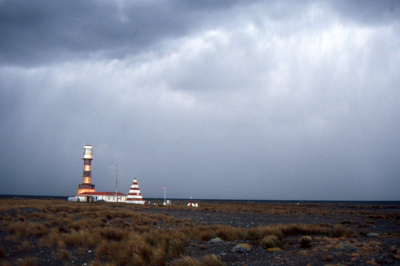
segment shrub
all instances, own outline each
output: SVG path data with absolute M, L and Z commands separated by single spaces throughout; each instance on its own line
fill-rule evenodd
M 284 235 L 282 231 L 282 225 L 278 226 L 260 226 L 257 228 L 259 232 L 260 238 L 270 235 L 274 235 L 280 239 L 281 239 L 285 236 Z
M 46 238 L 44 238 L 40 239 L 39 244 L 39 246 L 44 247 L 49 247 L 53 245 L 56 245 L 61 238 L 60 235 L 59 231 L 56 229 L 51 229 L 49 234 L 48 234 Z
M 345 225 L 354 225 L 358 223 L 353 220 L 343 220 L 345 221 L 341 221 L 340 224 Z
M 327 261 L 332 261 L 333 259 L 333 255 L 327 255 L 323 257 L 323 260 L 329 262 Z
M 155 248 L 154 250 L 153 248 L 153 253 L 151 259 L 151 265 L 164 265 L 167 260 L 167 257 L 165 251 L 161 248 Z
M 167 245 L 168 245 L 168 251 L 167 251 L 170 258 L 176 257 L 184 253 L 184 249 L 187 245 L 185 240 L 178 238 L 174 238 L 172 239 L 171 239 Z
M 32 223 L 28 223 L 26 227 L 26 236 L 35 236 L 39 237 L 44 236 L 48 234 L 48 230 L 46 226 L 42 224 L 38 223 L 30 222 Z
M 4 246 L 0 246 L 0 258 L 4 258 L 6 253 L 3 247 Z
M 278 252 L 282 251 L 282 249 L 278 247 L 273 247 L 275 248 L 268 248 L 267 250 L 271 252 Z
M 344 236 L 349 237 L 355 234 L 349 229 L 351 228 L 347 228 L 340 224 L 338 224 L 334 226 L 333 231 L 329 232 L 328 236 L 329 235 L 333 237 L 340 237 Z
M 101 232 L 99 232 L 101 236 L 102 237 L 108 240 L 112 240 L 121 241 L 124 237 L 126 234 L 127 233 L 123 230 L 119 228 L 114 227 L 111 227 L 107 228 L 103 228 L 99 230 Z
M 62 240 L 61 240 L 57 242 L 58 247 L 61 249 L 66 249 L 67 247 L 66 243 Z
M 260 246 L 264 248 L 265 249 L 272 248 L 276 247 L 283 248 L 283 244 L 281 240 L 275 235 L 269 235 L 265 237 L 260 241 Z
M 222 266 L 226 265 L 221 260 L 219 256 L 212 254 L 211 255 L 207 255 L 199 259 L 197 259 L 187 256 L 182 257 L 175 260 L 167 264 L 169 266 Z
M 145 237 L 134 232 L 131 232 L 128 237 L 126 241 L 120 242 L 121 249 L 118 255 L 117 259 L 118 263 L 123 265 L 128 264 L 138 265 L 149 265 L 153 257 L 153 253 L 156 249 L 151 246 L 147 241 L 146 243 Z
M 184 256 L 171 262 L 166 265 L 169 266 L 201 266 L 200 261 L 196 259 L 192 258 L 188 256 Z
M 7 229 L 9 234 L 11 234 L 15 233 L 19 236 L 25 236 L 26 234 L 26 222 L 24 222 L 18 221 L 20 222 L 10 223 Z
M 135 255 L 137 255 L 136 257 L 140 258 L 140 260 L 146 262 L 146 263 L 150 262 L 150 260 L 152 256 L 152 249 L 150 245 L 143 241 L 139 241 L 141 242 L 134 243 L 132 250 Z
M 58 254 L 58 258 L 61 259 L 67 259 L 71 258 L 71 256 L 66 249 L 61 249 Z
M 132 265 L 139 266 L 145 266 L 148 264 L 140 257 L 141 256 L 137 254 L 133 254 L 133 261 Z
M 309 236 L 304 236 L 299 239 L 300 247 L 305 248 L 310 248 L 311 246 L 312 238 Z
M 20 266 L 31 266 L 38 265 L 38 259 L 36 257 L 32 258 L 33 257 L 29 257 L 27 258 L 23 258 L 25 259 L 18 260 L 17 265 Z
M 328 228 L 322 227 L 316 225 L 302 224 L 292 224 L 288 225 L 285 225 L 281 226 L 283 234 L 286 236 L 303 235 L 309 235 L 307 234 L 313 235 L 322 234 L 326 234 L 330 231 L 329 230 Z
M 244 238 L 246 239 L 244 240 L 256 240 L 261 238 L 260 232 L 261 231 L 254 228 L 250 228 L 247 232 Z
M 16 235 L 9 235 L 6 237 L 7 241 L 10 241 L 15 243 L 19 243 L 20 241 L 20 237 Z
M 19 251 L 26 251 L 30 250 L 30 245 L 32 245 L 28 242 L 30 241 L 24 240 L 20 246 L 18 248 Z
M 204 266 L 223 266 L 226 264 L 221 261 L 220 257 L 214 254 L 210 254 L 212 255 L 208 255 L 202 258 L 201 259 L 201 265 Z
M 239 229 L 234 227 L 229 227 L 223 226 L 225 227 L 219 226 L 221 227 L 217 230 L 216 235 L 218 237 L 225 241 L 232 241 L 237 239 L 241 239 L 243 238 L 245 234 Z
M 95 255 L 101 260 L 111 260 L 112 258 L 111 256 L 117 252 L 118 248 L 116 243 L 103 240 L 99 244 L 96 248 Z
M 215 235 L 215 233 L 211 231 L 204 231 L 200 233 L 199 238 L 202 241 L 208 241 L 212 239 Z

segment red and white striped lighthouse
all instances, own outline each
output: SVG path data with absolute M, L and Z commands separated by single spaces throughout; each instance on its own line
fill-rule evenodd
M 142 204 L 144 204 L 143 198 L 140 191 L 136 178 L 134 178 L 134 179 L 127 197 L 125 203 Z
M 85 145 L 84 148 L 83 152 L 83 156 L 82 158 L 84 162 L 82 180 L 82 184 L 79 184 L 79 185 L 77 193 L 78 194 L 86 192 L 96 192 L 95 189 L 95 185 L 91 183 L 91 161 L 93 160 L 92 153 L 92 146 L 88 145 Z

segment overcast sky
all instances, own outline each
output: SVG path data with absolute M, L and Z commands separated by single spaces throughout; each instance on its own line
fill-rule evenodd
M 116 163 L 118 167 L 118 190 L 127 194 L 135 176 L 144 197 L 163 197 L 162 187 L 167 187 L 167 198 L 290 200 L 400 200 L 400 2 L 394 0 L 370 1 L 190 1 L 182 0 L 154 1 L 94 0 L 60 1 L 0 0 L 0 194 L 68 196 L 76 194 L 83 172 L 83 144 L 93 145 L 92 179 L 97 191 L 115 191 Z

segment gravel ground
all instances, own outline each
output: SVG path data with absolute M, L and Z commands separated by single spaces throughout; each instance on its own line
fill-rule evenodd
M 187 250 L 191 257 L 200 258 L 204 256 L 213 254 L 217 255 L 228 265 L 356 265 L 400 265 L 400 231 L 399 222 L 387 219 L 373 219 L 374 226 L 357 228 L 357 225 L 361 225 L 370 219 L 363 218 L 351 213 L 345 216 L 328 218 L 323 216 L 277 214 L 273 215 L 244 213 L 229 213 L 206 211 L 191 211 L 157 208 L 141 209 L 141 211 L 156 214 L 167 214 L 176 218 L 189 218 L 206 225 L 213 225 L 217 224 L 238 227 L 253 227 L 280 224 L 292 224 L 296 223 L 315 224 L 330 224 L 334 225 L 350 219 L 354 224 L 349 226 L 354 230 L 360 232 L 360 236 L 353 238 L 329 238 L 322 236 L 312 236 L 313 240 L 309 248 L 301 248 L 299 242 L 300 236 L 285 238 L 285 249 L 278 251 L 271 251 L 261 248 L 258 244 L 250 241 L 218 242 L 192 240 Z M 231 250 L 236 246 L 243 243 L 251 245 L 251 250 L 246 252 L 235 252 Z M 397 212 L 390 209 L 378 208 L 379 212 Z M 340 206 L 344 210 L 352 210 L 354 206 Z M 377 233 L 376 237 L 367 237 L 366 233 Z M 327 209 L 335 208 L 335 206 L 328 205 Z
M 314 235 L 310 247 L 306 248 L 300 247 L 299 240 L 302 236 L 292 236 L 284 239 L 285 246 L 283 250 L 268 250 L 261 248 L 257 242 L 247 241 L 220 241 L 216 239 L 209 241 L 190 240 L 186 250 L 188 256 L 198 258 L 213 254 L 218 256 L 227 265 L 360 265 L 400 265 L 400 239 L 399 220 L 391 219 L 371 218 L 360 217 L 354 211 L 339 217 L 333 216 L 320 216 L 303 214 L 295 215 L 280 213 L 282 214 L 242 213 L 218 212 L 209 210 L 165 208 L 161 207 L 142 208 L 137 211 L 153 214 L 165 214 L 177 218 L 189 218 L 196 222 L 208 225 L 225 225 L 235 227 L 244 228 L 282 224 L 302 223 L 307 224 L 329 224 L 334 225 L 342 223 L 360 233 L 360 236 L 352 238 L 328 238 L 324 236 Z M 18 251 L 18 246 L 6 248 L 16 251 L 11 254 L 0 254 L 0 265 L 10 265 L 1 261 L 1 256 L 14 258 L 12 265 L 90 265 L 96 258 L 94 250 L 72 247 L 68 248 L 62 258 L 55 248 L 42 248 L 37 243 L 26 251 Z M 369 209 L 368 211 L 380 213 L 400 213 L 400 208 L 394 208 L 386 209 L 382 207 Z M 37 257 L 38 261 L 22 264 L 14 259 L 23 256 Z M 246 243 L 250 250 L 235 251 L 235 246 Z M 4 243 L 8 233 L 3 228 L 0 232 L 0 241 Z M 328 211 L 337 208 L 337 206 L 328 204 L 318 207 Z M 0 216 L 4 217 L 6 214 L 15 215 L 16 211 L 12 209 L 0 212 Z M 27 213 L 42 212 L 38 209 L 27 208 L 22 211 Z M 353 210 L 354 206 L 350 205 L 340 206 L 341 210 Z M 360 226 L 372 221 L 368 227 Z M 348 224 L 344 221 L 352 221 L 352 224 Z M 368 237 L 367 233 L 376 233 Z M 30 242 L 40 240 L 32 238 Z

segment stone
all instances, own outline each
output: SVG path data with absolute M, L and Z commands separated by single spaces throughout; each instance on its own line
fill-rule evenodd
M 223 242 L 223 240 L 222 240 L 218 237 L 212 239 L 208 242 L 215 243 Z
M 245 244 L 246 243 L 242 244 L 238 244 L 230 251 L 235 252 L 241 252 L 243 253 L 251 251 L 252 247 L 250 244 Z
M 365 236 L 370 237 L 378 237 L 378 234 L 376 233 L 367 233 L 367 235 Z

